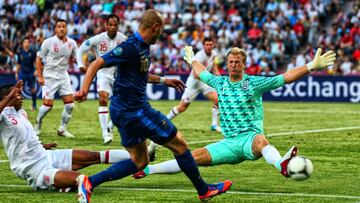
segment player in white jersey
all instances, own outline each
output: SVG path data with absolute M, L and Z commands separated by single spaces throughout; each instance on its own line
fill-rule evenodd
M 70 149 L 58 150 L 46 150 L 45 147 L 56 147 L 56 144 L 42 145 L 34 131 L 30 122 L 28 121 L 26 112 L 22 108 L 22 97 L 20 93 L 22 88 L 22 80 L 14 86 L 8 85 L 0 87 L 0 137 L 9 160 L 11 170 L 20 178 L 26 180 L 31 187 L 35 190 L 53 190 L 58 189 L 61 191 L 67 191 L 71 189 L 76 189 L 77 185 L 76 180 L 81 174 L 75 171 L 93 164 L 104 163 L 113 163 L 130 158 L 129 153 L 124 150 L 112 150 L 97 152 L 93 152 L 85 150 L 74 150 Z
M 77 45 L 74 40 L 66 36 L 67 32 L 67 21 L 60 19 L 58 19 L 55 24 L 55 35 L 45 40 L 42 44 L 37 56 L 36 63 L 38 82 L 42 87 L 42 91 L 43 105 L 39 108 L 39 112 L 36 121 L 35 130 L 37 135 L 39 135 L 43 118 L 52 108 L 56 91 L 62 97 L 64 104 L 64 109 L 62 114 L 61 123 L 58 132 L 58 136 L 75 137 L 67 131 L 66 127 L 71 117 L 74 105 L 73 100 L 73 93 L 69 76 L 67 71 L 69 59 L 71 56 L 76 58 Z
M 181 113 L 186 111 L 192 101 L 201 93 L 206 97 L 213 102 L 212 111 L 212 121 L 211 130 L 221 132 L 218 122 L 218 113 L 219 115 L 218 106 L 218 97 L 216 91 L 211 87 L 199 80 L 195 78 L 192 70 L 187 79 L 186 84 L 186 88 L 183 94 L 180 102 L 177 106 L 173 107 L 171 111 L 167 114 L 167 118 L 172 119 Z M 203 41 L 203 49 L 196 53 L 193 59 L 199 61 L 205 65 L 207 70 L 212 72 L 216 75 L 220 75 L 218 68 L 214 65 L 214 61 L 217 54 L 215 50 L 213 50 L 214 44 L 212 38 L 205 37 Z M 158 145 L 151 141 L 148 147 L 151 162 L 155 159 L 155 151 L 157 146 Z
M 92 48 L 94 49 L 97 57 L 101 56 L 110 51 L 125 40 L 126 36 L 118 31 L 119 20 L 118 16 L 112 14 L 107 17 L 106 22 L 106 29 L 108 30 L 92 37 L 87 40 L 81 45 L 77 54 L 77 61 L 78 67 L 86 73 L 87 68 L 83 61 L 83 55 Z M 112 94 L 112 88 L 114 80 L 115 66 L 112 67 L 101 69 L 97 72 L 97 89 L 99 97 L 99 103 L 98 112 L 100 124 L 102 131 L 103 142 L 106 144 L 111 142 L 113 138 L 112 130 L 113 126 L 111 119 L 108 123 L 108 99 Z

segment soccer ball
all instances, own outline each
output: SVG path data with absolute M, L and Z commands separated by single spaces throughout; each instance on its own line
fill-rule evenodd
M 312 162 L 308 159 L 304 157 L 298 156 L 294 157 L 289 161 L 287 168 L 287 171 L 290 177 L 295 180 L 297 181 L 301 181 L 307 179 L 312 174 L 313 170 L 313 166 Z

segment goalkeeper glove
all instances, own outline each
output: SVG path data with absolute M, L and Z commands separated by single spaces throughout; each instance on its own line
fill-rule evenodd
M 336 60 L 336 54 L 331 50 L 322 55 L 321 56 L 322 50 L 321 48 L 318 48 L 316 54 L 314 58 L 310 63 L 306 64 L 307 68 L 309 72 L 320 70 L 325 68 L 328 66 L 333 65 L 335 60 Z
M 194 55 L 194 53 L 192 49 L 192 46 L 185 46 L 184 50 L 185 54 L 184 54 L 183 58 L 187 63 L 191 65 L 192 63 L 192 59 Z

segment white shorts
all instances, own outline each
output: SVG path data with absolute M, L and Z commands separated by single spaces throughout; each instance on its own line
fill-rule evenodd
M 109 93 L 109 96 L 112 96 L 112 91 L 114 80 L 115 80 L 114 77 L 111 77 L 103 75 L 98 74 L 97 79 L 97 91 L 104 91 Z
M 210 93 L 211 92 L 216 92 L 216 90 L 199 80 L 195 79 L 191 76 L 189 76 L 186 82 L 186 88 L 183 94 L 181 99 L 186 103 L 191 103 L 198 95 L 201 91 L 204 96 Z
M 64 150 L 49 150 L 47 156 L 47 160 L 44 159 L 44 160 L 36 164 L 31 171 L 32 171 L 36 172 L 32 174 L 35 181 L 31 184 L 31 185 L 34 190 L 53 190 L 57 189 L 54 186 L 54 181 L 56 173 L 60 170 L 65 170 L 69 171 L 72 170 L 72 156 L 73 150 L 71 149 L 66 149 Z
M 48 99 L 53 100 L 55 97 L 55 93 L 58 92 L 59 96 L 70 95 L 74 94 L 73 93 L 70 80 L 68 74 L 67 77 L 59 79 L 45 77 L 45 84 L 46 85 L 42 86 L 42 98 L 44 99 Z

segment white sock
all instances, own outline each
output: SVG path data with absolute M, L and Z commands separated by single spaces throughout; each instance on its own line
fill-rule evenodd
M 130 159 L 130 157 L 129 153 L 125 150 L 109 150 L 105 151 L 100 151 L 100 162 L 103 163 L 115 163 L 124 160 Z
M 267 163 L 273 165 L 280 171 L 281 171 L 281 168 L 280 163 L 282 158 L 280 154 L 277 149 L 273 146 L 272 145 L 268 145 L 264 147 L 262 151 L 262 154 Z
M 106 133 L 107 133 L 108 121 L 108 108 L 105 106 L 99 106 L 98 109 L 98 114 L 101 127 L 103 134 Z
M 153 165 L 148 165 L 148 174 L 152 174 L 167 173 L 176 173 L 181 172 L 181 170 L 176 160 L 174 159 L 172 160 L 171 160 L 157 164 Z
M 218 117 L 219 113 L 218 106 L 213 105 L 212 110 L 212 126 L 218 126 Z
M 41 105 L 41 107 L 39 109 L 38 118 L 37 116 L 37 121 L 40 123 L 42 123 L 42 120 L 49 111 L 51 111 L 52 107 L 52 106 Z
M 64 109 L 62 113 L 61 123 L 60 125 L 60 129 L 66 129 L 66 127 L 70 119 L 71 119 L 73 107 L 74 107 L 74 103 L 68 103 L 64 105 Z
M 110 120 L 112 119 L 110 119 L 107 126 L 108 126 L 108 128 L 112 131 L 114 127 L 113 122 Z
M 156 149 L 158 145 L 159 144 L 157 144 L 152 141 L 151 140 L 148 146 L 148 152 L 151 153 L 156 150 Z
M 174 107 L 173 107 L 171 111 L 167 114 L 167 118 L 171 120 L 172 119 L 177 116 L 180 112 L 178 110 L 176 106 Z

